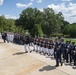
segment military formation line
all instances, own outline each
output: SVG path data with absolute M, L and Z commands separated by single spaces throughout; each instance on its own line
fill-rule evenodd
M 16 34 L 12 33 L 13 34 L 7 33 L 9 34 L 5 33 L 1 33 L 2 39 L 4 40 L 4 44 L 6 42 L 10 43 L 8 42 L 10 41 L 17 44 L 22 45 L 24 45 L 25 51 L 25 53 L 29 52 L 32 53 L 30 52 L 34 51 L 41 54 L 50 56 L 54 56 L 54 57 L 56 61 L 56 65 L 54 66 L 58 67 L 60 63 L 61 67 L 65 61 L 67 64 L 73 64 L 73 66 L 76 66 L 76 47 L 75 42 L 67 41 L 66 40 L 66 44 L 63 39 L 59 38 L 56 38 L 54 41 L 50 38 L 35 37 L 35 38 L 30 37 L 27 35 L 22 35 L 15 33 Z M 30 49 L 30 45 L 33 46 L 34 50 L 33 50 Z

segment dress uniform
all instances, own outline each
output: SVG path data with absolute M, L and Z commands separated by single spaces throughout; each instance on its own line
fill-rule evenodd
M 74 57 L 73 58 L 73 53 L 75 49 L 75 42 L 72 42 L 71 47 L 69 53 L 70 57 L 69 55 L 70 59 L 70 64 L 72 62 Z
M 66 46 L 65 44 L 66 50 L 66 63 L 70 62 L 69 61 L 69 54 L 71 47 L 70 42 L 68 41 L 66 41 Z
M 2 33 L 2 38 L 5 44 L 6 40 L 8 43 L 7 37 L 7 33 L 5 32 L 6 33 Z
M 51 56 L 54 54 L 53 43 L 51 39 L 48 44 L 48 56 L 52 55 Z
M 75 50 L 73 51 L 74 59 L 74 66 L 76 66 L 76 47 L 75 45 Z
M 56 65 L 54 66 L 58 67 L 59 65 L 60 62 L 62 67 L 62 65 L 61 54 L 60 45 L 60 41 L 57 41 L 55 45 L 55 53 Z
M 46 38 L 46 44 L 45 42 L 46 47 L 45 50 L 45 54 L 49 55 L 48 54 L 48 40 Z
M 40 39 L 39 46 L 40 46 L 40 50 L 39 53 L 42 53 L 42 42 L 43 44 L 42 39 Z
M 30 52 L 31 52 L 30 49 L 29 44 L 30 44 L 29 40 L 29 36 L 25 36 L 25 42 L 24 46 L 25 50 L 25 53 Z
M 44 51 L 45 47 L 44 49 L 45 43 L 45 39 L 43 39 L 42 42 L 42 52 L 44 55 Z
M 62 38 L 60 44 L 61 54 L 64 61 L 65 59 L 65 44 L 63 39 Z
M 44 44 L 44 51 L 43 49 L 44 56 L 46 53 L 46 44 L 47 44 L 45 39 Z
M 36 51 L 36 38 L 34 38 L 33 45 L 34 50 L 32 51 Z

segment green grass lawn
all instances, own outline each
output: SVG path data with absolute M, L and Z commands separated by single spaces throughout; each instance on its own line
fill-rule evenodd
M 75 42 L 76 45 L 76 38 L 63 38 L 64 40 L 64 42 L 72 40 L 71 41 L 71 42 Z M 54 40 L 55 40 L 55 37 L 51 38 Z
M 76 45 L 76 39 L 70 38 L 63 38 L 64 40 L 64 42 L 72 40 L 71 41 L 71 42 L 75 42 Z

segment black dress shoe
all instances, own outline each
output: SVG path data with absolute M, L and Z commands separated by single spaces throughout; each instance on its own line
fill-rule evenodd
M 35 51 L 35 50 L 36 49 L 32 50 Z
M 40 52 L 39 52 L 40 54 L 42 53 Z
M 50 56 L 50 54 L 47 55 Z
M 55 67 L 58 67 L 60 65 L 55 65 Z
M 32 52 L 31 50 L 30 53 Z
M 63 63 L 61 63 L 61 65 L 62 67 Z

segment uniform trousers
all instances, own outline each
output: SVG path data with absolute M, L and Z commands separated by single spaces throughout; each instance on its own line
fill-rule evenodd
M 30 48 L 29 44 L 24 44 L 25 53 L 26 51 L 30 52 L 31 51 Z

